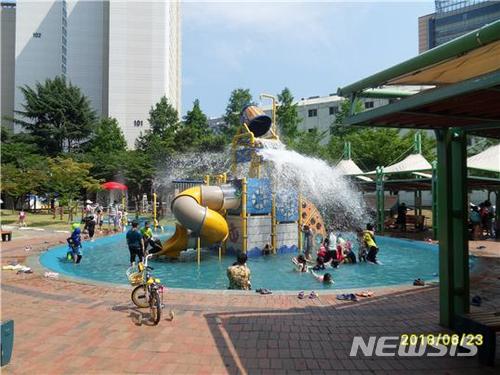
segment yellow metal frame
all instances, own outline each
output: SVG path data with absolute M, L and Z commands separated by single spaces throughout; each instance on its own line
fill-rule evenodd
M 303 245 L 302 242 L 302 198 L 300 194 L 299 196 L 298 203 L 298 215 L 299 213 L 298 220 L 298 246 L 299 252 L 302 252 Z
M 271 221 L 271 244 L 273 251 L 273 253 L 276 253 L 277 249 L 277 245 L 276 222 L 276 207 L 275 194 L 273 191 L 272 196 L 272 200 Z
M 157 200 L 157 194 L 155 193 L 153 193 L 153 225 L 155 229 L 156 230 L 158 226 L 157 215 L 157 210 L 156 206 Z
M 246 207 L 247 205 L 247 182 L 246 178 L 242 178 L 242 188 L 241 207 L 242 229 L 242 250 L 245 254 L 247 251 L 247 225 L 248 223 Z

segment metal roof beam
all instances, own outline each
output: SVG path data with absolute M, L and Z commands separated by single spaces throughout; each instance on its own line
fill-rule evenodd
M 401 113 L 419 116 L 423 116 L 441 118 L 447 118 L 452 120 L 454 119 L 461 120 L 482 121 L 486 123 L 493 123 L 498 124 L 500 119 L 486 118 L 463 115 L 451 115 L 440 113 L 430 113 L 415 111 L 403 111 Z
M 368 121 L 385 116 L 407 111 L 453 97 L 499 85 L 500 83 L 500 71 L 496 71 L 485 75 L 451 85 L 438 88 L 403 99 L 397 102 L 363 112 L 347 117 L 344 122 L 349 125 L 361 125 Z
M 349 85 L 338 89 L 338 96 L 349 97 L 366 89 L 378 87 L 393 79 L 409 73 L 425 69 L 430 66 L 461 55 L 482 46 L 500 39 L 500 20 L 498 20 L 466 34 L 425 52 L 415 57 Z

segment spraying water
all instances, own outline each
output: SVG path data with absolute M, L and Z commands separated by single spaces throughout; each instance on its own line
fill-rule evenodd
M 363 226 L 369 221 L 362 196 L 357 189 L 334 168 L 328 165 L 325 161 L 311 157 L 305 156 L 297 152 L 286 149 L 284 144 L 278 141 L 259 138 L 260 147 L 258 152 L 265 162 L 263 166 L 264 177 L 272 178 L 277 194 L 288 195 L 291 191 L 299 193 L 316 204 L 327 224 L 333 224 L 336 229 L 345 230 Z M 172 191 L 172 181 L 178 179 L 202 179 L 206 175 L 216 175 L 230 170 L 231 162 L 230 148 L 222 152 L 202 152 L 178 155 L 159 166 L 154 185 L 157 191 L 168 193 Z M 242 163 L 238 168 L 237 175 L 232 177 L 240 178 L 248 175 L 248 163 Z
M 314 202 L 321 212 L 326 223 L 331 224 L 336 228 L 341 230 L 352 229 L 363 226 L 368 220 L 364 202 L 361 195 L 357 189 L 334 168 L 328 165 L 325 161 L 311 157 L 308 157 L 294 151 L 288 150 L 283 147 L 266 147 L 269 142 L 265 142 L 259 152 L 266 162 L 267 174 L 272 177 L 278 193 L 283 192 L 296 191 Z

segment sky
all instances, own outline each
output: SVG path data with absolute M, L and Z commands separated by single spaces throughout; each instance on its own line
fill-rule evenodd
M 285 87 L 289 88 L 296 99 L 319 95 L 324 96 L 336 92 L 337 88 L 382 70 L 418 54 L 418 17 L 434 12 L 434 1 L 386 1 L 382 2 L 366 1 L 330 1 L 308 2 L 295 1 L 257 2 L 229 1 L 219 2 L 186 0 L 182 6 L 182 114 L 191 109 L 194 100 L 199 99 L 202 110 L 210 117 L 218 117 L 224 113 L 231 91 L 237 88 L 249 88 L 256 102 L 260 104 L 269 104 L 259 100 L 259 93 L 277 94 Z

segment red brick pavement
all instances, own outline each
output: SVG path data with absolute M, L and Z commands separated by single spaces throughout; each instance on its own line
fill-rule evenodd
M 12 362 L 1 370 L 6 374 L 94 374 L 148 373 L 155 374 L 322 374 L 384 374 L 490 374 L 499 369 L 480 366 L 475 358 L 395 357 L 349 357 L 353 336 L 416 334 L 446 332 L 438 324 L 438 295 L 436 286 L 413 289 L 389 288 L 377 292 L 377 296 L 356 303 L 336 301 L 334 295 L 323 294 L 316 300 L 301 300 L 291 295 L 276 295 L 263 296 L 252 293 L 190 293 L 172 290 L 165 295 L 166 310 L 172 309 L 177 313 L 173 322 L 164 317 L 158 326 L 149 326 L 147 312 L 136 308 L 130 303 L 129 289 L 88 285 L 62 280 L 49 280 L 37 274 L 25 275 L 2 272 L 2 319 L 15 319 L 15 342 Z M 474 291 L 489 292 L 485 308 L 498 308 L 496 297 L 500 291 L 497 259 L 490 259 L 480 277 L 474 279 Z M 500 360 L 500 354 L 497 349 L 497 364 Z

